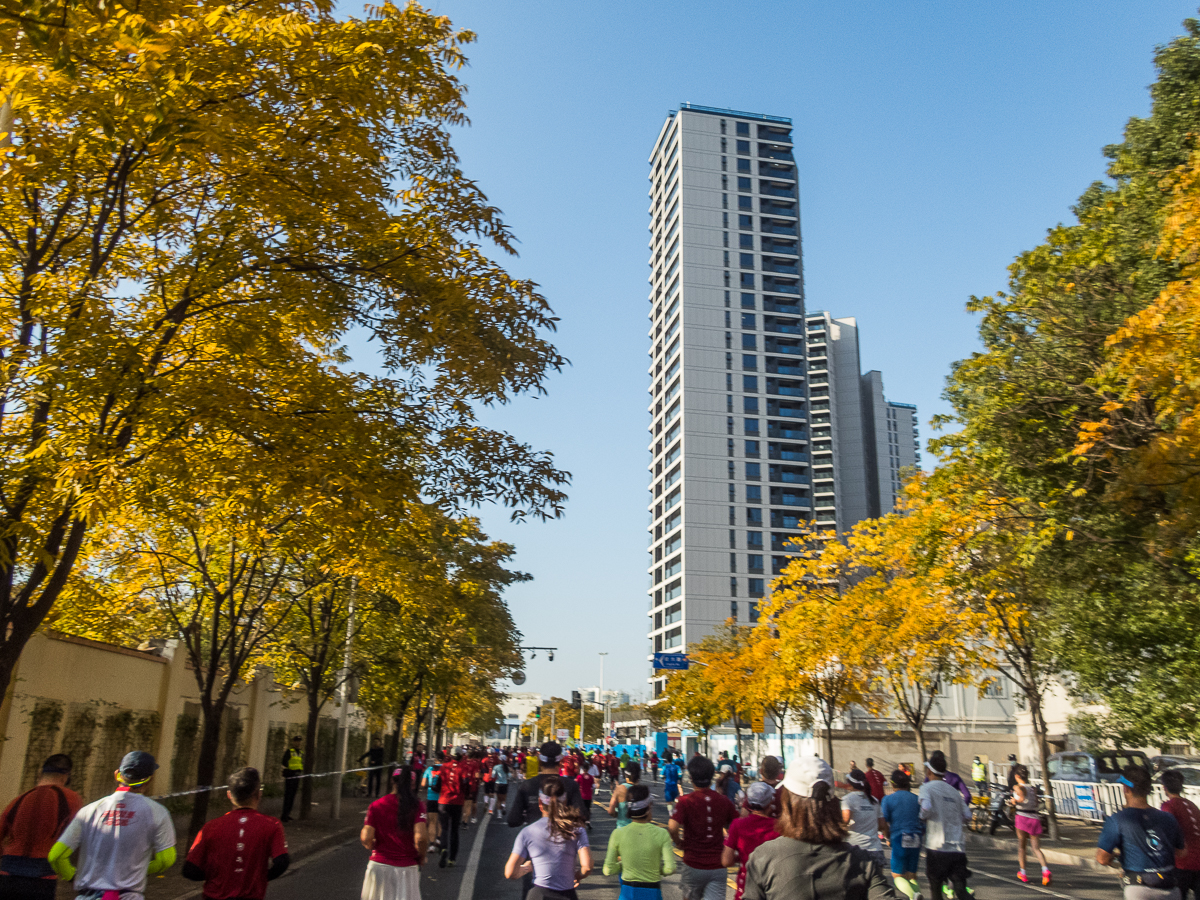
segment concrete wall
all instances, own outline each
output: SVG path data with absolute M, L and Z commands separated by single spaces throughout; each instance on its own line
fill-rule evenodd
M 919 777 L 923 767 L 912 732 L 842 731 L 833 732 L 834 742 L 834 759 L 830 761 L 834 769 L 840 772 L 848 771 L 852 760 L 862 769 L 868 756 L 875 760 L 875 766 L 887 775 L 900 763 L 908 763 Z M 1002 762 L 1019 748 L 1016 734 L 994 733 L 945 732 L 931 733 L 926 732 L 926 749 L 929 754 L 940 748 L 946 755 L 950 768 L 969 781 L 972 758 L 977 754 L 985 761 Z M 819 753 L 825 754 L 824 732 L 817 734 Z
M 36 634 L 25 648 L 0 711 L 0 803 L 32 785 L 45 757 L 54 752 L 68 752 L 76 765 L 71 785 L 90 801 L 111 792 L 113 772 L 126 751 L 139 748 L 153 753 L 160 765 L 154 785 L 155 795 L 194 787 L 200 711 L 196 680 L 182 653 L 153 654 L 50 632 Z M 261 676 L 234 689 L 223 725 L 217 775 L 218 782 L 240 765 L 258 766 L 268 784 L 279 779 L 278 762 L 290 735 L 303 733 L 306 714 L 301 696 L 288 692 L 270 678 Z M 331 703 L 322 719 L 315 772 L 332 768 L 336 709 Z M 351 707 L 352 760 L 365 744 L 365 716 Z

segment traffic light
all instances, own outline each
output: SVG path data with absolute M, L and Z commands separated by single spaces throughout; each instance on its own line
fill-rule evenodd
M 542 706 L 537 706 L 539 707 L 535 707 L 534 716 L 535 720 L 540 720 L 542 713 Z
M 577 710 L 581 709 L 582 703 L 581 693 L 578 691 L 572 691 L 572 698 L 571 702 L 572 708 Z

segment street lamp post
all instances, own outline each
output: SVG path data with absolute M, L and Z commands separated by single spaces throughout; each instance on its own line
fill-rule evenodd
M 609 732 L 609 726 L 607 714 L 607 703 L 604 688 L 604 669 L 605 657 L 609 654 L 606 652 L 600 652 L 601 661 L 600 674 L 600 701 L 602 705 L 602 744 L 606 743 Z

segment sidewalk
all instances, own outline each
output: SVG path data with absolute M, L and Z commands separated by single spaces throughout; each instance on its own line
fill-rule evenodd
M 336 822 L 330 818 L 330 809 L 327 800 L 314 804 L 307 820 L 294 819 L 284 825 L 292 867 L 302 860 L 324 850 L 355 838 L 360 831 L 370 799 L 358 797 L 342 799 L 340 817 Z M 177 860 L 175 865 L 163 875 L 147 881 L 146 900 L 182 900 L 187 897 L 200 897 L 202 883 L 184 879 L 180 873 L 187 849 L 188 815 L 176 815 L 174 819 L 177 837 Z M 278 817 L 282 808 L 282 798 L 275 797 L 263 799 L 259 810 L 265 814 Z M 223 795 L 219 801 L 214 801 L 210 810 L 210 819 L 222 815 L 231 808 Z M 64 900 L 75 895 L 60 886 L 57 900 Z
M 1100 823 L 1087 823 L 1077 820 L 1059 820 L 1059 840 L 1053 842 L 1043 835 L 1041 847 L 1050 864 L 1077 866 L 1111 873 L 1111 868 L 1100 865 L 1095 859 L 1096 844 L 1100 833 Z M 1018 844 L 1015 834 L 1011 829 L 1001 828 L 995 836 L 972 831 L 965 831 L 968 845 L 986 846 L 1016 852 Z

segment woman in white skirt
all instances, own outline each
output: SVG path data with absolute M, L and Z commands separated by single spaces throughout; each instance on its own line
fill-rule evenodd
M 419 869 L 426 861 L 428 838 L 425 809 L 416 797 L 413 772 L 409 764 L 396 769 L 392 777 L 392 792 L 370 804 L 360 837 L 362 843 L 371 853 L 362 888 L 361 900 L 420 900 Z

